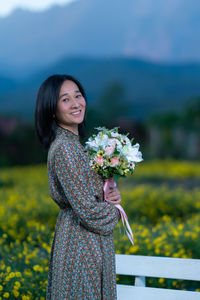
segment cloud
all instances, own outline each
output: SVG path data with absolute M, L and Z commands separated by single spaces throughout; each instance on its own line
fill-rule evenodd
M 22 8 L 30 10 L 44 10 L 54 4 L 60 4 L 60 5 L 68 3 L 74 1 L 72 0 L 29 0 L 5 0 L 7 1 L 2 1 L 0 7 L 0 17 L 4 17 L 10 14 L 14 9 L 18 8 Z

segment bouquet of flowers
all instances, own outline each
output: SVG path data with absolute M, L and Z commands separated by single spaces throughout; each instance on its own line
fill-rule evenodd
M 87 150 L 90 158 L 90 166 L 98 173 L 103 177 L 104 181 L 103 189 L 104 191 L 104 201 L 107 201 L 108 192 L 110 187 L 115 187 L 116 183 L 114 180 L 114 177 L 117 181 L 120 176 L 125 177 L 132 174 L 137 163 L 143 160 L 141 152 L 139 150 L 139 144 L 132 145 L 134 137 L 130 140 L 128 137 L 129 133 L 125 135 L 118 133 L 118 127 L 114 127 L 113 129 L 108 129 L 104 127 L 95 127 L 99 132 L 98 134 L 94 134 L 90 137 L 86 143 L 85 149 Z M 134 245 L 133 238 L 133 234 L 129 225 L 127 216 L 121 205 L 115 203 L 115 206 L 119 209 L 124 227 L 129 238 L 132 244 Z M 125 226 L 125 222 L 128 229 L 128 231 Z

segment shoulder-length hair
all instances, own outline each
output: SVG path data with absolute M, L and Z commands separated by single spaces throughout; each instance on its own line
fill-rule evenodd
M 65 80 L 70 80 L 76 83 L 82 95 L 85 99 L 86 105 L 87 103 L 86 95 L 83 87 L 79 81 L 71 75 L 63 74 L 56 74 L 48 77 L 41 85 L 38 92 L 36 100 L 35 115 L 35 126 L 36 134 L 43 149 L 47 150 L 50 146 L 51 142 L 55 139 L 56 133 L 56 121 L 53 116 L 56 114 L 57 102 L 58 102 L 60 90 L 62 85 Z M 86 110 L 83 122 L 78 125 L 79 137 L 84 138 L 85 137 L 86 117 Z M 87 105 L 86 106 L 87 111 Z

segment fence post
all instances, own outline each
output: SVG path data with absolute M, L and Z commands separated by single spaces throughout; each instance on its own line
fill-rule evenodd
M 145 276 L 136 276 L 135 279 L 135 286 L 145 287 L 146 282 L 145 284 L 145 278 L 146 280 Z

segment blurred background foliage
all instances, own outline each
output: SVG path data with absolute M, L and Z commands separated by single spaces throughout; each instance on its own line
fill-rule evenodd
M 122 86 L 115 83 L 106 88 L 96 103 L 92 105 L 88 104 L 87 121 L 86 135 L 85 139 L 80 140 L 83 145 L 90 135 L 97 132 L 93 127 L 101 126 L 105 126 L 109 129 L 119 125 L 119 132 L 126 134 L 129 133 L 129 138 L 134 138 L 133 143 L 139 142 L 141 150 L 146 160 L 154 158 L 171 158 L 197 160 L 200 156 L 200 98 L 190 99 L 187 101 L 181 112 L 154 113 L 144 120 L 137 121 L 131 118 L 129 104 L 125 98 Z M 23 120 L 18 116 L 8 116 L 4 115 L 0 117 L 0 137 L 1 141 L 0 156 L 0 167 L 19 165 L 25 165 L 45 162 L 47 158 L 47 151 L 42 150 L 36 137 L 35 130 L 33 123 Z

